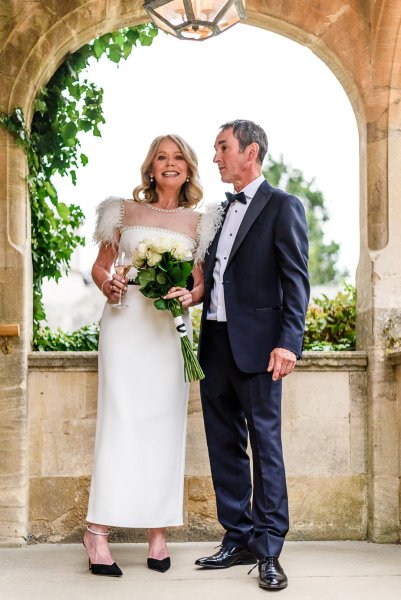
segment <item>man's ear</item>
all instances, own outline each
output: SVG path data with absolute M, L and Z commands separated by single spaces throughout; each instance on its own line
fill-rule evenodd
M 259 144 L 255 142 L 253 142 L 247 147 L 248 159 L 248 160 L 253 161 L 257 160 L 257 159 L 259 152 Z

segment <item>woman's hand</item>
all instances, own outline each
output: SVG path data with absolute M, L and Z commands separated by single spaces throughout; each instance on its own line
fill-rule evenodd
M 109 302 L 114 304 L 118 302 L 120 295 L 120 290 L 123 297 L 128 288 L 127 287 L 128 279 L 120 276 L 114 273 L 111 278 L 104 283 L 103 287 L 103 291 L 104 295 L 108 298 Z
M 169 291 L 163 298 L 168 300 L 175 298 L 179 301 L 184 308 L 190 307 L 193 303 L 192 293 L 185 288 L 179 287 L 172 287 Z

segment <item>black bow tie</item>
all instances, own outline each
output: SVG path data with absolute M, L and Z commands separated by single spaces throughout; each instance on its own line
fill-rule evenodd
M 227 200 L 230 205 L 237 201 L 244 204 L 248 204 L 247 203 L 246 195 L 242 192 L 234 194 L 230 192 L 226 192 L 226 194 Z

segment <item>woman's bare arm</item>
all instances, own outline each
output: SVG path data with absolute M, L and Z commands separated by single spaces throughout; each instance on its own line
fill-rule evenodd
M 93 280 L 97 286 L 108 299 L 110 302 L 114 303 L 118 302 L 120 292 L 125 293 L 127 289 L 127 279 L 116 274 L 111 275 L 111 268 L 114 262 L 116 252 L 111 244 L 101 244 L 98 255 L 92 268 L 92 276 Z

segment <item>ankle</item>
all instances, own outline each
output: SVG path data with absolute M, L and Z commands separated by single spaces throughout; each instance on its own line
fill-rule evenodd
M 166 542 L 166 529 L 164 528 L 155 528 L 147 530 L 147 538 L 149 543 L 158 542 Z
M 109 531 L 107 527 L 95 525 L 96 526 L 94 526 L 90 524 L 86 526 L 86 531 L 92 534 L 99 536 L 107 536 L 109 535 Z

